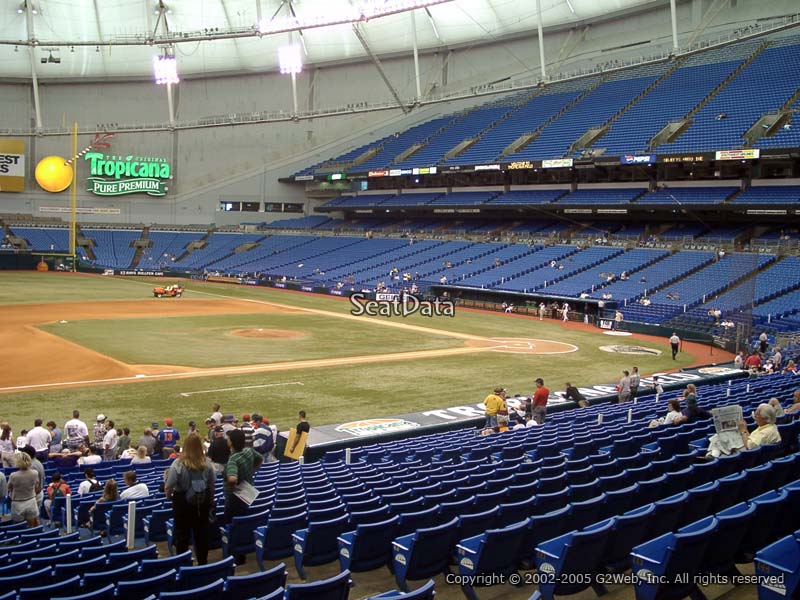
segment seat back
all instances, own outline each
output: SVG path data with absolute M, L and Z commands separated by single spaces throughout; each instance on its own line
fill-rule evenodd
M 204 565 L 192 566 L 181 566 L 178 570 L 177 584 L 176 587 L 179 590 L 188 590 L 209 585 L 217 580 L 224 580 L 228 577 L 233 576 L 235 568 L 235 560 L 232 555 L 217 562 Z
M 278 565 L 266 571 L 245 575 L 228 577 L 226 581 L 225 600 L 248 600 L 252 598 L 267 596 L 276 590 L 282 590 L 285 585 L 288 574 L 284 563 L 279 563 Z
M 289 517 L 277 518 L 270 519 L 265 527 L 261 527 L 257 531 L 261 545 L 260 550 L 265 558 L 269 559 L 286 557 L 291 555 L 293 551 L 292 534 L 296 531 L 307 527 L 307 512 L 302 512 Z
M 326 557 L 331 557 L 335 558 L 338 554 L 337 537 L 349 527 L 349 518 L 344 515 L 334 519 L 321 522 L 310 522 L 307 531 L 304 555 L 304 562 L 312 565 L 314 558 L 326 559 Z
M 498 505 L 493 508 L 485 511 L 466 514 L 461 515 L 458 519 L 458 539 L 462 539 L 474 536 L 494 527 L 500 509 Z
M 192 565 L 192 551 L 188 550 L 184 552 L 170 557 L 155 559 L 145 559 L 141 561 L 140 573 L 143 578 L 150 578 L 170 570 Z
M 218 600 L 224 591 L 225 583 L 223 579 L 219 579 L 199 587 L 195 587 L 188 590 L 184 590 L 171 592 L 163 592 L 159 594 L 159 600 Z
M 352 583 L 349 570 L 345 570 L 337 575 L 327 579 L 311 583 L 301 584 L 289 584 L 286 589 L 285 600 L 347 600 Z
M 407 562 L 406 579 L 423 579 L 444 571 L 447 565 L 451 552 L 457 541 L 459 533 L 457 518 L 434 528 L 418 529 L 412 538 L 409 558 Z
M 360 566 L 364 561 L 373 564 L 387 564 L 391 558 L 391 543 L 398 535 L 399 517 L 395 516 L 382 522 L 357 526 L 355 533 L 355 540 L 350 553 L 351 569 L 360 571 Z
M 609 538 L 609 542 L 605 550 L 604 562 L 612 571 L 619 571 L 628 567 L 630 563 L 630 553 L 632 548 L 649 538 L 650 525 L 656 517 L 656 505 L 648 504 L 613 518 L 614 532 Z
M 506 572 L 514 568 L 518 560 L 522 544 L 526 536 L 529 522 L 526 520 L 501 529 L 489 529 L 483 535 L 474 567 L 474 574 Z M 471 559 L 462 556 L 462 561 Z
M 398 535 L 405 535 L 414 531 L 420 528 L 427 528 L 435 526 L 441 521 L 441 517 L 438 505 L 421 511 L 404 513 L 399 514 Z

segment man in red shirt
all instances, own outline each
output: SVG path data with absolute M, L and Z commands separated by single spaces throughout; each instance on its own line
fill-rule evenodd
M 544 423 L 546 416 L 546 407 L 549 396 L 549 389 L 544 386 L 543 378 L 538 378 L 535 380 L 536 388 L 532 401 L 532 418 L 540 425 Z
M 744 364 L 747 369 L 754 369 L 752 368 L 758 369 L 762 366 L 762 362 L 759 354 L 754 350 L 751 355 L 745 360 Z

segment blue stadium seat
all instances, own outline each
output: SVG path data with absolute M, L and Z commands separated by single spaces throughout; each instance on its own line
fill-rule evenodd
M 174 588 L 176 573 L 174 569 L 155 577 L 130 581 L 119 582 L 117 586 L 117 597 L 121 600 L 143 600 L 151 595 L 158 595 L 162 592 L 167 591 L 172 591 Z
M 354 531 L 344 532 L 338 537 L 340 569 L 355 572 L 369 571 L 380 567 L 389 565 L 392 557 L 392 542 L 397 536 L 399 517 L 395 516 L 382 522 L 358 525 Z
M 366 600 L 433 600 L 436 594 L 435 589 L 435 581 L 431 579 L 425 584 L 416 590 L 407 593 L 396 590 L 389 591 L 370 597 Z
M 142 578 L 150 578 L 170 570 L 192 565 L 192 551 L 188 550 L 180 554 L 164 558 L 148 559 L 141 560 L 140 567 L 140 573 Z
M 718 525 L 713 534 L 706 551 L 701 568 L 703 572 L 718 573 L 726 575 L 738 575 L 735 565 L 745 535 L 752 525 L 756 509 L 754 504 L 739 503 L 715 515 Z
M 609 520 L 613 523 L 613 535 L 609 537 L 609 542 L 605 549 L 603 558 L 606 569 L 612 572 L 620 572 L 630 567 L 630 551 L 636 546 L 649 538 L 650 525 L 656 517 L 656 506 L 651 503 L 642 507 L 636 508 Z
M 568 505 L 569 509 L 569 520 L 571 527 L 580 529 L 598 521 L 602 516 L 605 506 L 606 495 L 601 495 L 582 502 L 573 502 Z
M 457 518 L 458 522 L 458 539 L 462 539 L 474 536 L 494 527 L 500 511 L 500 506 L 495 506 L 494 508 L 481 512 L 472 512 L 464 514 Z
M 709 509 L 709 514 L 714 514 L 733 506 L 746 499 L 750 494 L 747 488 L 747 481 L 745 473 L 735 473 L 718 479 L 719 486 L 718 493 L 713 497 L 711 505 Z
M 458 519 L 454 519 L 436 527 L 418 530 L 414 533 L 395 539 L 392 544 L 393 550 L 393 566 L 397 583 L 402 591 L 409 591 L 406 579 L 416 580 L 428 578 L 439 573 L 446 573 L 451 550 L 458 540 Z
M 159 594 L 159 600 L 218 600 L 224 590 L 225 583 L 223 579 L 219 579 L 203 586 L 179 591 L 167 592 L 163 592 Z
M 682 515 L 689 498 L 688 492 L 683 492 L 655 502 L 655 517 L 651 522 L 650 535 L 654 537 L 673 531 L 678 528 L 682 520 Z
M 176 581 L 176 590 L 182 591 L 205 586 L 219 579 L 223 580 L 234 575 L 235 563 L 234 557 L 230 556 L 217 562 L 194 566 L 182 566 L 178 569 L 178 573 Z
M 81 588 L 82 593 L 78 595 L 68 596 L 56 596 L 51 599 L 54 600 L 113 600 L 115 596 L 115 585 L 113 584 L 108 584 L 101 588 L 87 591 L 85 587 Z
M 298 584 L 289 584 L 286 589 L 285 596 L 285 600 L 347 600 L 352 583 L 349 571 L 344 571 L 339 574 L 330 578 L 312 583 Z
M 338 536 L 347 530 L 349 523 L 349 518 L 346 514 L 337 518 L 317 522 L 311 521 L 306 529 L 295 531 L 292 536 L 294 544 L 293 549 L 296 569 L 301 579 L 306 579 L 304 566 L 313 566 L 325 564 L 336 559 L 339 553 L 337 541 Z
M 107 562 L 107 569 L 115 569 L 121 566 L 127 565 L 130 561 L 135 560 L 139 561 L 151 558 L 157 558 L 157 548 L 154 544 L 143 548 L 125 552 L 115 552 L 108 555 Z
M 681 524 L 685 524 L 692 523 L 701 519 L 710 513 L 711 504 L 720 487 L 718 482 L 714 481 L 693 488 L 688 490 L 689 498 L 685 508 L 681 515 Z
M 277 519 L 270 519 L 266 526 L 258 527 L 254 533 L 256 560 L 260 569 L 264 571 L 263 560 L 270 560 L 292 556 L 293 550 L 292 534 L 296 531 L 305 528 L 308 524 L 306 511 L 291 516 Z
M 692 524 L 674 533 L 668 533 L 637 546 L 631 552 L 632 569 L 640 576 L 635 585 L 636 600 L 647 600 L 681 598 L 695 593 L 698 588 L 692 577 L 699 573 L 710 538 L 717 526 L 717 521 L 712 517 L 701 527 L 696 527 Z M 679 574 L 688 574 L 688 583 L 677 583 L 675 577 Z
M 800 583 L 800 536 L 796 531 L 795 534 L 784 537 L 758 551 L 755 558 L 755 566 L 756 574 L 765 578 L 758 584 L 758 600 L 776 600 L 788 598 L 796 598 Z M 767 578 L 774 578 L 771 583 Z
M 51 569 L 46 567 L 37 571 L 33 571 L 13 576 L 0 577 L 0 589 L 6 590 L 13 589 L 19 589 L 25 586 L 32 586 L 38 584 L 48 584 L 51 580 Z
M 526 567 L 533 564 L 535 553 L 535 548 L 542 542 L 557 537 L 570 530 L 568 517 L 570 506 L 566 506 L 545 514 L 539 515 L 535 514 L 530 517 L 529 521 L 529 526 L 521 550 L 521 558 L 523 563 Z
M 100 590 L 110 581 L 117 583 L 121 581 L 127 581 L 140 578 L 139 569 L 139 563 L 134 561 L 122 567 L 112 570 L 107 570 L 85 573 L 83 577 L 82 588 L 85 591 Z
M 281 597 L 288 575 L 285 563 L 280 563 L 271 569 L 247 575 L 228 577 L 225 584 L 225 592 L 222 600 L 249 600 L 256 597 L 260 598 L 277 590 L 281 590 Z
M 253 531 L 267 523 L 268 515 L 268 511 L 264 511 L 256 513 L 232 518 L 231 522 L 221 527 L 220 526 L 223 556 L 227 557 L 231 555 L 243 555 L 254 551 L 256 547 Z
M 118 540 L 118 541 L 103 545 L 93 543 L 81 549 L 81 559 L 88 559 L 97 556 L 108 556 L 113 553 L 126 551 L 126 540 Z M 96 539 L 102 539 L 99 535 Z
M 515 573 L 522 544 L 526 536 L 529 522 L 525 520 L 501 529 L 490 529 L 480 535 L 460 540 L 457 546 L 459 575 L 470 576 L 485 574 L 508 574 Z M 465 578 L 466 583 L 462 583 L 462 589 L 468 600 L 477 600 L 477 595 L 468 578 Z
M 556 575 L 555 579 L 539 584 L 539 597 L 534 593 L 534 598 L 538 597 L 551 599 L 558 595 L 566 595 L 578 593 L 591 586 L 599 596 L 607 592 L 604 586 L 596 583 L 595 578 L 585 576 L 599 571 L 604 559 L 604 552 L 610 539 L 614 537 L 614 524 L 611 520 L 588 527 L 582 532 L 575 531 L 539 544 L 536 549 L 536 560 L 538 572 Z
M 18 595 L 18 600 L 50 600 L 54 595 L 59 594 L 73 595 L 81 592 L 80 583 L 80 576 L 76 575 L 75 576 L 46 585 L 34 587 L 20 587 Z
M 64 562 L 55 565 L 54 572 L 54 576 L 55 580 L 62 580 L 67 579 L 75 575 L 82 575 L 87 572 L 94 571 L 103 568 L 106 564 L 106 559 L 103 555 L 89 559 L 76 562 Z

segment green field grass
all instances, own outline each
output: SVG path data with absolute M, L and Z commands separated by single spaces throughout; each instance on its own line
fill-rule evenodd
M 580 347 L 579 353 L 552 356 L 507 354 L 489 352 L 425 360 L 304 369 L 278 372 L 204 377 L 176 380 L 148 380 L 135 383 L 25 392 L 0 396 L 0 417 L 10 420 L 15 431 L 30 426 L 36 417 L 65 422 L 73 408 L 80 408 L 85 416 L 102 412 L 136 432 L 153 422 L 172 416 L 182 430 L 188 421 L 206 418 L 214 401 L 222 403 L 224 413 L 262 412 L 283 429 L 294 424 L 299 409 L 305 409 L 315 425 L 480 402 L 491 388 L 502 384 L 512 393 L 531 393 L 535 377 L 543 377 L 551 389 L 562 389 L 566 380 L 581 386 L 618 380 L 621 370 L 636 364 L 644 375 L 690 364 L 695 358 L 684 353 L 674 362 L 667 351 L 658 356 L 627 356 L 599 351 L 598 346 L 616 342 L 600 333 L 565 329 L 557 321 L 514 318 L 499 314 L 458 311 L 455 318 L 409 318 L 405 322 L 488 337 L 527 337 L 568 342 Z M 52 331 L 100 351 L 133 362 L 179 364 L 238 364 L 323 356 L 357 355 L 459 345 L 461 341 L 378 326 L 365 317 L 362 323 L 314 314 L 274 314 L 118 320 L 112 324 L 93 321 L 70 323 L 70 328 Z M 149 296 L 150 281 L 94 277 L 0 273 L 0 289 L 6 302 L 26 294 L 51 301 L 110 299 L 139 299 Z M 267 289 L 187 281 L 187 298 L 241 298 L 347 314 L 350 304 L 339 299 Z M 276 316 L 281 321 L 268 327 L 300 330 L 303 323 L 311 323 L 312 335 L 281 357 L 261 345 L 254 351 L 241 341 L 261 344 L 266 340 L 240 340 L 224 334 L 235 326 L 261 323 Z M 131 349 L 128 337 L 155 328 L 160 332 L 156 339 L 161 348 Z M 666 346 L 636 341 L 641 345 L 666 350 Z M 291 384 L 245 389 L 226 389 L 276 384 Z M 176 340 L 191 340 L 190 344 L 175 344 Z

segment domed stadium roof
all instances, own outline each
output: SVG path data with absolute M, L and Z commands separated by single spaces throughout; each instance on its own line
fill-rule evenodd
M 176 55 L 180 76 L 219 73 L 271 71 L 278 68 L 278 48 L 294 42 L 302 51 L 302 62 L 308 65 L 363 59 L 369 56 L 365 44 L 378 56 L 411 51 L 415 24 L 418 47 L 423 50 L 494 41 L 537 29 L 537 2 L 533 0 L 0 0 L 0 78 L 31 78 L 31 61 L 26 47 L 35 44 L 33 60 L 39 79 L 142 77 L 153 75 L 153 58 L 166 52 Z M 652 0 L 541 0 L 543 26 L 555 27 L 620 16 L 626 12 L 664 3 Z M 353 29 L 357 20 L 360 36 Z

